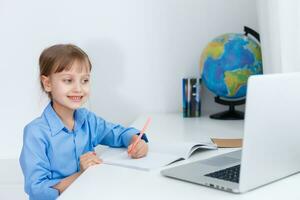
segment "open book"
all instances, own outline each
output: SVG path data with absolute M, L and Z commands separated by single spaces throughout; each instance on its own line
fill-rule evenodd
M 127 155 L 127 148 L 114 148 L 106 146 L 101 145 L 97 146 L 96 151 L 98 156 L 103 160 L 104 164 L 108 164 L 115 165 L 143 170 L 149 170 L 154 169 L 168 165 L 176 161 L 189 158 L 196 150 L 201 149 L 216 149 L 216 146 L 210 139 L 205 142 L 199 143 L 175 143 L 177 144 L 150 142 L 148 143 L 149 149 L 147 156 L 142 158 L 137 159 L 133 159 Z

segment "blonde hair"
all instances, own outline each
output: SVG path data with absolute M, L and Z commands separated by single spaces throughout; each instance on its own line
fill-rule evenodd
M 50 98 L 51 98 L 51 94 L 45 91 L 41 78 L 42 75 L 47 76 L 51 75 L 53 73 L 58 73 L 66 70 L 67 71 L 71 69 L 72 65 L 75 61 L 83 62 L 84 63 L 88 65 L 82 65 L 88 67 L 88 71 L 91 71 L 92 67 L 91 63 L 87 54 L 81 49 L 77 46 L 72 44 L 57 44 L 44 49 L 39 58 L 40 79 L 40 83 L 43 91 L 47 93 L 49 97 Z M 81 71 L 82 69 L 84 67 L 81 67 Z

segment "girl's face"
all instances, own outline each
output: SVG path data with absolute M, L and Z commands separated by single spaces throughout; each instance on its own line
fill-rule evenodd
M 80 66 L 84 64 L 84 63 L 76 61 L 72 64 L 71 70 L 67 71 L 63 71 L 58 73 L 54 73 L 49 76 L 42 76 L 42 80 L 44 87 L 45 91 L 50 92 L 52 97 L 53 107 L 60 109 L 65 109 L 74 111 L 76 109 L 82 106 L 87 100 L 89 95 L 90 89 L 90 72 L 88 66 Z

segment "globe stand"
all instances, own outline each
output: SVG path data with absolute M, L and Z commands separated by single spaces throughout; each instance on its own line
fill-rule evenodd
M 224 105 L 228 105 L 230 110 L 222 112 L 211 115 L 210 114 L 210 118 L 214 119 L 223 120 L 240 120 L 244 119 L 244 112 L 239 111 L 235 110 L 235 106 L 240 105 L 246 104 L 245 103 L 245 99 L 238 100 L 234 100 L 236 101 L 222 99 L 218 96 L 215 97 L 215 102 Z

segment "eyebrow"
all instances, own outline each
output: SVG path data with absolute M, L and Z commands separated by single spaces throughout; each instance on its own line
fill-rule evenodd
M 66 76 L 64 75 L 73 76 L 73 74 L 66 73 L 62 73 L 61 76 Z M 81 76 L 90 76 L 90 74 L 84 74 Z

